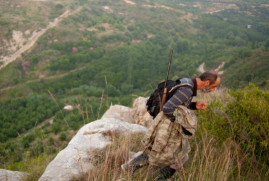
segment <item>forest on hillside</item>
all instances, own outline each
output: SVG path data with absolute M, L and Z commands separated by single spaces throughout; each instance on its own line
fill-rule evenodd
M 147 97 L 155 88 L 157 84 L 165 78 L 170 50 L 174 49 L 169 78 L 174 79 L 181 77 L 197 77 L 201 73 L 196 69 L 205 62 L 205 70 L 216 69 L 221 65 L 225 65 L 220 69 L 222 81 L 221 86 L 230 89 L 236 100 L 242 94 L 235 91 L 243 91 L 251 83 L 255 84 L 253 90 L 256 96 L 248 104 L 257 99 L 263 100 L 265 113 L 267 115 L 269 79 L 269 3 L 265 0 L 212 1 L 162 0 L 153 1 L 149 0 L 135 1 L 131 4 L 123 0 L 97 1 L 80 0 L 76 1 L 71 0 L 66 2 L 58 1 L 39 2 L 31 6 L 31 2 L 7 2 L 6 10 L 0 11 L 0 19 L 1 33 L 6 40 L 12 39 L 12 30 L 25 32 L 27 29 L 43 27 L 66 10 L 74 11 L 81 8 L 78 12 L 67 17 L 57 26 L 48 30 L 36 43 L 32 50 L 23 53 L 21 57 L 0 71 L 0 167 L 18 169 L 24 160 L 34 158 L 42 154 L 52 155 L 64 147 L 80 127 L 85 124 L 100 118 L 111 104 L 119 104 L 131 106 L 133 100 L 139 96 Z M 258 134 L 251 137 L 251 144 L 262 149 L 257 151 L 256 155 L 263 163 L 265 158 L 257 156 L 265 153 L 268 139 L 264 133 Z M 258 119 L 265 129 L 269 126 L 266 116 L 258 117 L 258 110 L 252 114 L 246 114 L 244 121 L 252 121 Z M 233 117 L 234 121 L 238 118 L 237 108 L 245 113 L 249 108 L 246 102 L 242 108 L 235 103 L 225 110 Z M 73 111 L 62 110 L 66 104 L 76 107 Z M 213 133 L 222 138 L 230 133 L 217 131 Z M 236 138 L 242 132 L 238 129 L 232 137 Z M 6 21 L 9 16 L 18 18 L 11 21 Z M 256 144 L 256 140 L 262 140 L 262 145 Z M 212 112 L 204 115 L 211 117 Z M 5 55 L 1 48 L 0 54 Z M 12 12 L 12 6 L 17 8 Z M 246 129 L 251 128 L 251 122 Z M 46 14 L 42 8 L 47 9 Z M 43 16 L 37 13 L 45 13 Z

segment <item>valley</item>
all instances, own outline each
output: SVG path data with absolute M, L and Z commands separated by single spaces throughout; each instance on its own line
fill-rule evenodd
M 40 156 L 45 159 L 50 159 L 58 152 L 64 148 L 80 127 L 100 118 L 111 105 L 120 104 L 126 106 L 131 106 L 133 101 L 139 96 L 148 97 L 158 84 L 165 79 L 170 50 L 174 49 L 169 78 L 174 80 L 180 77 L 196 78 L 203 72 L 209 70 L 216 70 L 221 76 L 221 87 L 233 93 L 225 98 L 232 96 L 234 100 L 245 100 L 239 96 L 247 94 L 251 91 L 257 100 L 268 101 L 266 97 L 269 86 L 269 37 L 269 5 L 267 1 L 245 0 L 199 1 L 177 0 L 102 0 L 98 1 L 90 0 L 22 0 L 1 1 L 0 10 L 0 168 L 15 170 L 26 170 L 25 164 L 33 161 Z M 213 125 L 216 131 L 212 130 L 209 123 L 204 123 L 213 135 L 220 135 L 219 140 L 224 140 L 218 126 L 222 126 L 229 133 L 229 126 L 225 123 L 227 117 L 223 116 L 226 112 L 233 116 L 233 121 L 241 123 L 236 119 L 238 105 L 223 101 L 211 100 L 210 109 L 206 113 L 197 112 L 202 120 L 209 120 L 215 117 L 221 122 Z M 258 111 L 250 115 L 260 120 L 262 125 L 268 126 L 263 121 L 269 111 Z M 75 107 L 72 111 L 64 110 L 64 105 L 71 105 Z M 247 102 L 241 102 L 244 110 L 249 108 Z M 259 107 L 260 103 L 255 101 L 249 105 Z M 224 107 L 231 104 L 235 108 Z M 260 146 L 264 149 L 265 140 Z M 216 112 L 214 107 L 218 108 L 221 112 Z M 51 123 L 46 120 L 53 118 Z M 244 115 L 248 121 L 248 115 Z

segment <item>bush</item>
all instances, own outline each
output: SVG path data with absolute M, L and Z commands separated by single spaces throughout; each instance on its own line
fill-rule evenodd
M 248 87 L 234 91 L 230 91 L 229 93 L 233 98 L 226 100 L 228 102 L 213 101 L 210 105 L 208 110 L 201 112 L 200 116 L 200 120 L 203 120 L 205 127 L 213 134 L 214 134 L 219 141 L 223 141 L 229 138 L 233 139 L 239 144 L 243 151 L 247 152 L 254 155 L 260 161 L 269 163 L 269 153 L 268 149 L 269 141 L 268 137 L 269 133 L 269 124 L 268 120 L 269 114 L 269 95 L 268 91 L 263 91 L 258 89 L 254 84 L 250 84 Z
M 46 149 L 46 154 L 51 155 L 49 154 L 53 154 L 57 152 L 57 148 L 54 146 L 48 146 Z
M 36 157 L 39 156 L 42 152 L 43 154 L 44 149 L 43 145 L 41 141 L 42 140 L 38 140 L 38 141 L 34 143 L 30 149 L 30 154 L 32 157 Z
M 58 138 L 62 141 L 65 141 L 66 139 L 66 134 L 65 133 L 61 133 L 60 137 Z
M 231 96 L 235 99 L 232 103 L 228 104 L 227 113 L 232 124 L 232 134 L 236 140 L 245 150 L 249 149 L 250 153 L 254 151 L 255 155 L 259 158 L 268 160 L 269 156 L 268 146 L 269 144 L 268 134 L 269 136 L 269 124 L 268 120 L 269 116 L 269 93 L 260 90 L 253 84 L 251 84 L 243 90 L 238 90 L 234 92 L 230 92 Z
M 56 134 L 60 132 L 62 130 L 61 127 L 60 123 L 53 123 L 52 127 L 52 131 Z

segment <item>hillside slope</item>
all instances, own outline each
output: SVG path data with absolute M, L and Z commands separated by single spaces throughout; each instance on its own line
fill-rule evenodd
M 100 118 L 111 104 L 121 104 L 129 107 L 133 99 L 138 96 L 149 96 L 159 82 L 165 78 L 170 49 L 174 47 L 174 51 L 169 78 L 174 79 L 181 77 L 195 77 L 199 76 L 198 68 L 203 62 L 205 70 L 215 69 L 223 64 L 222 85 L 234 89 L 241 88 L 253 82 L 263 89 L 268 91 L 268 81 L 269 13 L 269 5 L 267 1 L 250 0 L 246 1 L 240 0 L 233 2 L 229 0 L 217 1 L 162 0 L 154 1 L 144 0 L 140 1 L 110 0 L 102 0 L 98 1 L 84 0 L 75 1 L 49 0 L 40 1 L 30 0 L 22 1 L 3 1 L 0 11 L 0 58 L 3 63 L 3 56 L 11 55 L 25 45 L 35 31 L 45 29 L 58 17 L 67 11 L 72 12 L 81 7 L 80 11 L 65 17 L 55 26 L 48 29 L 43 34 L 30 49 L 0 71 L 0 149 L 2 154 L 0 159 L 1 167 L 16 169 L 22 168 L 26 160 L 31 161 L 43 154 L 53 155 L 64 147 L 80 127 L 85 124 Z M 73 112 L 63 109 L 65 105 L 73 105 Z
M 228 86 L 233 88 L 244 87 L 250 82 L 251 82 L 261 87 L 266 90 L 268 90 L 269 88 L 269 81 L 268 83 L 269 77 L 268 71 L 269 69 L 269 51 L 267 50 L 259 50 L 255 51 L 243 51 L 238 54 L 238 57 L 233 59 L 227 64 L 226 64 L 224 68 L 225 72 L 223 76 L 223 83 Z

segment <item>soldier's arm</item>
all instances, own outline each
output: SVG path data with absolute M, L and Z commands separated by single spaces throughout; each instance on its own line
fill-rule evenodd
M 179 88 L 171 98 L 165 103 L 163 108 L 163 112 L 166 116 L 168 118 L 173 122 L 175 121 L 175 118 L 173 114 L 176 108 L 177 107 L 184 104 L 185 102 L 189 100 L 193 93 L 192 89 L 188 87 L 181 87 L 183 88 Z

